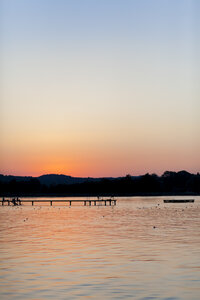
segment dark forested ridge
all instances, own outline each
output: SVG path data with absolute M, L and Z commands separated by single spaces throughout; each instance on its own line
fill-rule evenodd
M 6 196 L 12 195 L 25 196 L 32 195 L 36 196 L 47 195 L 55 196 L 82 195 L 182 195 L 186 194 L 191 195 L 200 195 L 200 173 L 192 174 L 186 171 L 175 172 L 167 171 L 160 176 L 148 173 L 140 176 L 136 176 L 126 175 L 125 177 L 115 178 L 79 178 L 63 175 L 49 174 L 51 175 L 43 175 L 39 177 L 32 177 L 10 176 L 0 175 L 0 196 Z

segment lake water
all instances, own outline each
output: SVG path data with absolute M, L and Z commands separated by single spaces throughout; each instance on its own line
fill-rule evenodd
M 122 299 L 200 299 L 200 197 L 190 197 L 177 197 L 178 198 L 195 198 L 195 203 L 169 204 L 164 204 L 163 199 L 176 197 L 136 197 L 118 198 L 117 206 L 76 206 L 56 205 L 51 207 L 47 204 L 34 206 L 27 205 L 19 207 L 7 206 L 0 206 L 0 299 Z

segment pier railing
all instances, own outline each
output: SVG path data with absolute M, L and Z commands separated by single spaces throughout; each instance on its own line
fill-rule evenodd
M 54 204 L 62 203 L 66 203 L 67 205 L 72 206 L 72 203 L 79 203 L 84 205 L 85 206 L 95 206 L 99 205 L 110 206 L 116 205 L 117 201 L 116 199 L 112 198 L 102 199 L 104 198 L 90 199 L 89 200 L 83 199 L 55 199 L 57 200 L 51 199 L 30 199 L 8 198 L 4 198 L 0 200 L 0 204 L 1 202 L 2 206 L 4 205 L 15 205 L 13 206 L 21 205 L 29 203 L 33 206 L 34 204 L 49 203 L 51 207 Z

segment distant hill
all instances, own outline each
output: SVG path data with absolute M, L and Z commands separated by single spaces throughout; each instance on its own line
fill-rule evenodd
M 73 184 L 82 183 L 88 181 L 98 181 L 101 179 L 97 178 L 87 178 L 75 177 L 59 174 L 46 174 L 48 175 L 43 175 L 36 178 L 40 181 L 41 184 L 50 185 L 67 184 Z
M 69 184 L 67 185 L 82 183 L 90 181 L 91 182 L 98 181 L 102 180 L 102 178 L 98 178 L 86 177 L 88 178 L 80 177 L 74 177 L 66 175 L 60 174 L 50 174 L 42 175 L 38 177 L 26 176 L 22 176 L 4 175 L 0 174 L 0 181 L 3 182 L 7 183 L 13 181 L 19 182 L 30 181 L 34 179 L 38 179 L 40 183 L 48 186 L 52 185 L 65 184 Z M 111 177 L 108 178 L 107 176 L 107 179 L 115 179 Z

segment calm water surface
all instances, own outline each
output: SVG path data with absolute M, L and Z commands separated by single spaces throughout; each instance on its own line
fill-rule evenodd
M 59 205 L 51 206 L 45 205 L 14 207 L 0 206 L 0 299 L 156 299 L 200 299 L 200 197 L 193 197 L 196 203 L 172 204 L 164 204 L 163 199 L 168 197 L 131 197 L 119 199 L 115 207 L 105 206 L 92 207 Z

